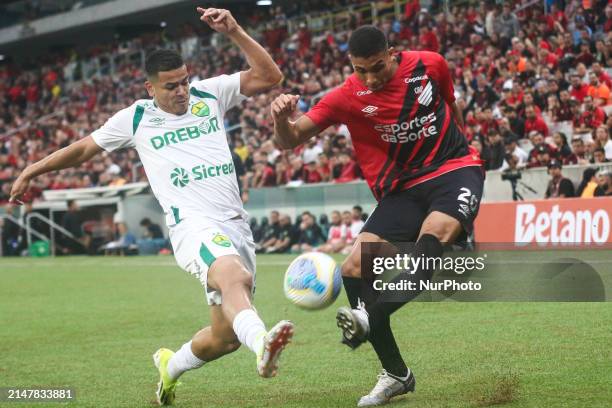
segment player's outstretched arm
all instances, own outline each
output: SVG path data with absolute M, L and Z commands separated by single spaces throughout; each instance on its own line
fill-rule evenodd
M 274 138 L 276 143 L 283 149 L 291 149 L 303 143 L 320 132 L 319 128 L 315 124 L 308 116 L 302 115 L 296 122 L 292 122 L 288 119 L 296 109 L 299 96 L 293 95 L 281 94 L 272 102 L 271 111 L 274 123 Z
M 228 10 L 212 8 L 204 8 L 198 7 L 197 10 L 201 15 L 200 19 L 205 22 L 214 30 L 228 36 L 244 53 L 250 68 L 246 71 L 241 72 L 240 79 L 240 93 L 246 96 L 251 96 L 270 89 L 280 84 L 284 78 L 279 68 L 265 49 L 246 33 L 242 27 L 237 22 Z
M 36 177 L 51 171 L 77 166 L 90 159 L 95 155 L 102 151 L 102 148 L 97 145 L 90 135 L 66 147 L 59 150 L 39 161 L 27 167 L 18 177 L 15 181 L 11 189 L 10 196 L 10 202 L 18 202 L 23 194 L 27 191 L 30 181 Z

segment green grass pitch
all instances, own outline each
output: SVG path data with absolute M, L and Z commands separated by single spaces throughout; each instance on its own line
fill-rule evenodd
M 72 387 L 77 390 L 75 403 L 1 403 L 0 407 L 152 407 L 158 378 L 151 356 L 161 345 L 175 350 L 208 322 L 207 308 L 199 281 L 177 268 L 172 257 L 53 258 L 49 259 L 0 259 L 0 387 Z M 448 301 L 411 303 L 395 314 L 392 323 L 403 355 L 417 377 L 416 393 L 395 399 L 390 407 L 612 407 L 612 303 L 467 303 Z M 347 303 L 344 292 L 332 307 L 318 312 L 301 311 L 283 298 L 282 277 L 291 256 L 259 256 L 255 305 L 268 326 L 281 319 L 292 319 L 297 326 L 294 341 L 284 352 L 278 377 L 264 381 L 255 374 L 255 357 L 245 348 L 183 376 L 177 391 L 176 407 L 354 407 L 359 397 L 370 391 L 380 367 L 369 344 L 353 352 L 340 344 L 334 317 L 337 306 Z M 610 260 L 609 252 L 603 252 L 598 258 Z

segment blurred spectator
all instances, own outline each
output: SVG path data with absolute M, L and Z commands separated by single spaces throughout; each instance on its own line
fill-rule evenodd
M 323 150 L 317 143 L 317 139 L 313 137 L 313 138 L 309 139 L 304 148 L 302 155 L 303 162 L 307 164 L 316 162 L 322 152 L 323 154 Z
M 507 155 L 509 154 L 515 156 L 517 159 L 517 167 L 522 168 L 527 165 L 529 156 L 522 148 L 518 146 L 516 137 L 512 136 L 505 140 L 505 154 Z M 502 169 L 503 171 L 508 167 L 506 162 Z
M 605 153 L 605 158 L 608 160 L 612 160 L 612 140 L 610 140 L 609 131 L 608 126 L 602 125 L 597 127 L 595 131 L 594 139 L 599 147 L 603 149 Z
M 524 135 L 526 136 L 533 131 L 537 131 L 545 137 L 548 135 L 548 127 L 542 118 L 536 115 L 535 105 L 529 105 L 525 107 L 525 113 L 526 121 L 525 119 Z
M 556 160 L 552 160 L 548 165 L 548 171 L 551 177 L 546 191 L 545 198 L 567 198 L 574 197 L 574 187 L 571 180 L 562 176 L 562 165 L 560 161 Z
M 154 239 L 164 239 L 164 235 L 161 228 L 158 224 L 153 223 L 149 218 L 143 218 L 140 222 L 140 226 L 144 228 L 143 238 Z
M 295 241 L 294 234 L 290 217 L 287 215 L 281 215 L 279 221 L 279 228 L 276 239 L 273 245 L 269 246 L 266 250 L 267 253 L 284 253 L 289 251 L 294 240 Z
M 143 233 L 142 238 L 137 241 L 138 249 L 138 253 L 141 255 L 156 255 L 163 249 L 168 246 L 168 242 L 164 237 L 163 231 L 159 225 L 154 223 L 148 218 L 144 218 L 140 221 L 140 225 L 143 229 Z
M 593 103 L 597 106 L 603 106 L 607 105 L 611 103 L 610 94 L 610 90 L 608 86 L 604 83 L 600 81 L 598 75 L 592 70 L 589 75 L 589 82 L 588 95 L 593 99 Z
M 482 152 L 482 159 L 485 160 L 485 166 L 486 170 L 495 170 L 501 168 L 506 153 L 502 137 L 499 131 L 492 129 L 490 129 L 488 133 L 488 137 Z
M 538 167 L 545 167 L 551 165 L 551 157 L 550 150 L 547 145 L 543 143 L 538 145 L 533 149 L 532 153 L 535 152 L 535 156 L 531 156 L 532 158 L 530 162 L 527 167 L 529 168 Z
M 365 224 L 365 218 L 362 207 L 356 204 L 352 209 L 352 216 L 350 230 L 351 228 L 351 237 L 356 238 Z
M 268 222 L 263 231 L 262 236 L 260 243 L 256 243 L 256 252 L 267 252 L 276 245 L 278 238 L 279 240 L 280 226 L 279 211 L 273 210 L 270 214 Z
M 357 164 L 353 158 L 346 152 L 341 152 L 339 156 L 339 160 L 340 170 L 338 177 L 333 180 L 338 183 L 343 183 L 352 181 L 358 179 L 358 168 Z
M 292 248 L 292 251 L 298 253 L 311 251 L 316 247 L 322 244 L 326 239 L 322 232 L 313 215 L 309 212 L 304 212 L 302 215 L 297 242 Z
M 587 153 L 583 139 L 579 136 L 577 136 L 572 139 L 572 145 L 573 155 L 577 158 L 577 163 L 569 163 L 572 164 L 577 164 L 584 165 L 589 164 L 590 160 Z
M 598 185 L 594 192 L 594 196 L 597 197 L 608 196 L 612 196 L 612 174 L 608 171 L 602 170 L 597 173 L 597 181 Z
M 502 49 L 508 48 L 511 39 L 519 34 L 519 22 L 517 16 L 512 12 L 510 3 L 507 2 L 503 4 L 501 12 L 494 21 L 493 26 L 494 33 L 499 37 Z
M 597 168 L 586 168 L 583 173 L 583 178 L 576 191 L 576 196 L 583 198 L 593 198 L 595 191 L 598 186 L 596 174 L 597 174 Z
M 77 254 L 89 251 L 89 245 L 91 241 L 91 236 L 83 234 L 82 224 L 83 222 L 81 218 L 80 209 L 75 200 L 67 200 L 67 210 L 62 219 L 61 226 L 69 232 L 75 238 L 64 237 L 60 240 L 63 254 Z
M 342 223 L 341 215 L 339 211 L 332 211 L 330 219 L 330 227 L 329 229 L 326 243 L 317 248 L 318 251 L 329 253 L 338 253 L 343 250 L 347 243 L 347 234 L 351 231 L 348 227 Z
M 558 157 L 562 162 L 564 164 L 577 164 L 578 160 L 576 156 L 572 151 L 571 147 L 569 146 L 566 134 L 562 132 L 555 132 L 553 135 L 553 141 L 555 145 L 556 149 L 558 153 Z
M 113 218 L 115 233 L 114 233 L 116 240 L 110 242 L 102 246 L 100 250 L 104 251 L 104 255 L 126 255 L 137 248 L 137 242 L 136 238 L 128 229 L 122 216 L 118 213 L 116 213 Z
M 604 149 L 600 147 L 594 149 L 593 154 L 593 158 L 590 163 L 596 164 L 607 163 L 610 161 L 606 158 L 606 153 Z

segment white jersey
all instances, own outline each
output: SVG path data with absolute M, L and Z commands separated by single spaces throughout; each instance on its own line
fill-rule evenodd
M 246 218 L 246 213 L 243 208 L 231 153 L 228 145 L 224 122 L 225 112 L 246 98 L 240 94 L 240 73 L 234 73 L 190 83 L 189 107 L 186 114 L 180 116 L 168 113 L 156 106 L 153 100 L 139 100 L 129 107 L 117 112 L 99 129 L 92 133 L 93 139 L 100 147 L 109 152 L 121 148 L 134 147 L 139 154 L 153 192 L 166 214 L 166 222 L 170 227 L 184 218 L 205 217 L 223 221 L 239 216 Z

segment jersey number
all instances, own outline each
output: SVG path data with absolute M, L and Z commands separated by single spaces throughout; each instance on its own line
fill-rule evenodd
M 467 204 L 470 204 L 470 196 L 472 195 L 470 190 L 468 188 L 462 187 L 464 188 L 460 188 L 460 191 L 464 192 L 460 194 L 459 194 L 457 198 L 458 201 L 463 202 Z

